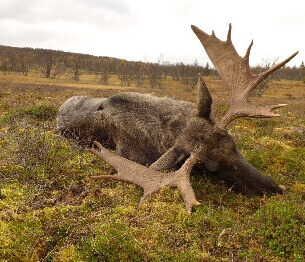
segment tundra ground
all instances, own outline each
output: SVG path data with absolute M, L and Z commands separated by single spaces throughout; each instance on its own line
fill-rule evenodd
M 137 204 L 142 194 L 141 189 L 132 185 L 111 181 L 92 181 L 89 176 L 110 173 L 113 169 L 85 150 L 68 141 L 57 134 L 55 120 L 58 108 L 69 97 L 75 95 L 108 96 L 123 91 L 149 92 L 159 96 L 167 95 L 192 102 L 196 102 L 196 91 L 186 92 L 180 83 L 169 80 L 164 81 L 162 89 L 153 90 L 146 88 L 125 87 L 117 85 L 113 76 L 113 86 L 99 86 L 93 75 L 83 75 L 79 84 L 60 79 L 52 80 L 12 75 L 0 75 L 0 261 L 289 261 L 305 261 L 305 83 L 294 81 L 274 81 L 262 98 L 253 98 L 253 103 L 267 104 L 288 103 L 287 107 L 280 110 L 282 117 L 264 120 L 242 119 L 231 123 L 228 130 L 235 138 L 237 145 L 249 162 L 264 174 L 272 176 L 277 183 L 285 185 L 288 189 L 286 194 L 267 197 L 249 197 L 237 194 L 218 181 L 211 180 L 198 173 L 192 174 L 192 182 L 197 198 L 203 204 L 195 208 L 193 215 L 187 215 L 179 191 L 167 188 L 138 208 Z M 218 117 L 225 111 L 228 94 L 221 81 L 208 78 L 206 82 L 210 89 L 214 100 L 214 114 Z

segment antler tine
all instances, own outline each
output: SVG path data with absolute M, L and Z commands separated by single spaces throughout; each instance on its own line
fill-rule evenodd
M 299 53 L 297 52 L 293 54 L 282 62 L 278 64 L 258 75 L 253 74 L 250 70 L 249 61 L 250 52 L 253 44 L 253 39 L 251 42 L 244 57 L 240 57 L 234 47 L 231 40 L 231 33 L 232 27 L 230 23 L 227 37 L 227 41 L 222 41 L 215 36 L 215 34 L 209 35 L 204 32 L 195 26 L 191 26 L 194 32 L 202 44 L 215 67 L 223 80 L 230 89 L 230 107 L 228 111 L 218 124 L 219 127 L 224 127 L 232 120 L 239 117 L 269 117 L 280 116 L 277 114 L 271 111 L 275 109 L 284 106 L 284 104 L 262 107 L 252 105 L 248 103 L 248 98 L 255 88 L 267 77 L 272 73 L 283 66 Z
M 231 34 L 232 26 L 230 22 L 229 27 L 229 28 L 227 36 L 227 43 L 233 42 L 231 40 Z
M 249 59 L 252 46 L 253 46 L 253 40 L 252 40 L 249 46 L 245 55 L 244 59 L 249 63 Z
M 180 169 L 174 172 L 166 173 L 162 173 L 124 158 L 110 152 L 99 143 L 95 141 L 93 143 L 97 146 L 100 151 L 93 148 L 87 150 L 92 153 L 112 166 L 118 171 L 118 174 L 112 175 L 93 176 L 92 179 L 108 179 L 121 181 L 138 185 L 144 189 L 144 193 L 139 203 L 140 204 L 145 200 L 151 197 L 165 186 L 170 186 L 177 187 L 181 193 L 188 213 L 191 213 L 192 206 L 201 204 L 197 200 L 194 192 L 189 180 L 192 168 L 198 161 L 198 157 L 193 153 L 185 162 Z
M 266 78 L 271 74 L 277 70 L 282 67 L 286 64 L 293 58 L 298 54 L 298 51 L 297 51 L 289 57 L 283 61 L 258 75 L 257 80 L 250 86 L 245 90 L 244 95 L 248 97 L 250 96 L 251 92 L 253 92 L 256 87 Z
M 190 174 L 194 165 L 198 162 L 198 157 L 196 154 L 192 154 L 185 162 L 182 166 L 178 171 L 174 172 L 178 179 L 177 180 L 174 185 L 178 188 L 181 193 L 188 213 L 191 213 L 192 207 L 192 206 L 201 204 L 196 198 L 194 191 L 189 180 L 190 178 Z
M 283 66 L 287 63 L 294 57 L 299 53 L 295 51 L 295 53 L 280 63 L 272 67 L 259 75 L 257 75 L 255 81 L 248 85 L 240 94 L 236 94 L 232 96 L 232 91 L 231 94 L 231 102 L 229 110 L 227 112 L 219 122 L 218 125 L 221 128 L 225 127 L 229 123 L 233 120 L 240 117 L 266 118 L 277 117 L 281 115 L 273 112 L 274 110 L 288 105 L 284 104 L 271 105 L 263 107 L 255 106 L 248 103 L 248 99 L 256 87 L 267 77 L 272 73 Z M 249 50 L 252 45 L 252 41 L 247 51 L 247 55 Z

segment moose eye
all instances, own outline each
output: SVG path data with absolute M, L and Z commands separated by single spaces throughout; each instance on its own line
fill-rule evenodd
M 103 104 L 101 104 L 97 109 L 97 111 L 103 110 L 104 108 Z

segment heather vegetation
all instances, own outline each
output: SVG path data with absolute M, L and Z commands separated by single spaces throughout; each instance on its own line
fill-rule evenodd
M 27 76 L 18 75 L 18 72 L 2 72 L 0 78 L 0 261 L 304 261 L 305 257 L 305 110 L 305 85 L 302 81 L 284 80 L 271 80 L 263 97 L 252 99 L 264 104 L 287 103 L 287 107 L 280 110 L 282 117 L 269 120 L 242 119 L 234 122 L 228 127 L 230 133 L 234 136 L 238 146 L 247 160 L 264 174 L 272 176 L 275 181 L 287 187 L 287 194 L 268 197 L 249 197 L 237 194 L 221 183 L 194 172 L 191 180 L 198 200 L 202 203 L 191 216 L 186 212 L 178 190 L 166 188 L 149 201 L 138 208 L 137 204 L 142 194 L 142 190 L 135 186 L 112 181 L 92 181 L 89 176 L 114 173 L 112 168 L 85 150 L 57 134 L 55 120 L 58 108 L 71 95 L 109 96 L 120 91 L 154 92 L 158 96 L 168 95 L 192 102 L 196 101 L 196 91 L 187 92 L 185 83 L 176 81 L 174 75 L 163 76 L 158 89 L 150 89 L 149 77 L 126 80 L 122 86 L 123 73 L 112 74 L 107 78 L 97 77 L 82 67 L 78 80 L 64 74 L 56 78 L 39 78 L 31 67 Z M 205 77 L 214 99 L 214 112 L 217 118 L 225 111 L 228 94 L 220 80 L 216 77 Z M 141 88 L 137 81 L 142 81 L 147 88 Z

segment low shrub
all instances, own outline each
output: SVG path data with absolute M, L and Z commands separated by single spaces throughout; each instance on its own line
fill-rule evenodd
M 45 121 L 50 121 L 55 119 L 58 112 L 57 108 L 51 105 L 45 104 L 42 105 L 34 106 L 22 109 L 13 110 L 6 113 L 0 118 L 0 124 L 6 124 L 12 122 L 17 120 L 15 119 L 20 119 L 24 117 L 28 117 L 34 119 L 34 120 Z

